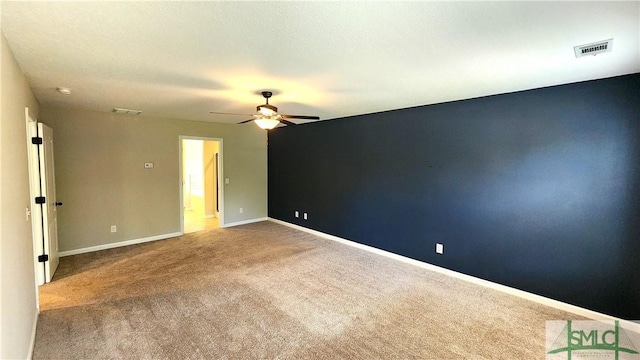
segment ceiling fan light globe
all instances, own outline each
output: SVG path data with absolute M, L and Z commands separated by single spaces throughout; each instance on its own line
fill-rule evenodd
M 280 122 L 278 120 L 269 118 L 263 118 L 265 117 L 261 118 L 258 118 L 254 120 L 257 126 L 263 129 L 268 130 L 275 128 Z

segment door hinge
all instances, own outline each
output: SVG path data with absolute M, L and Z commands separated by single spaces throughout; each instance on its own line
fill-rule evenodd
M 41 137 L 32 137 L 32 144 L 40 145 L 43 144 L 43 138 Z
M 46 254 L 42 254 L 44 255 L 39 255 L 38 258 L 38 262 L 45 262 L 49 260 L 49 256 Z
M 46 198 L 44 197 L 36 197 L 35 199 L 35 203 L 38 204 L 45 204 L 46 200 Z

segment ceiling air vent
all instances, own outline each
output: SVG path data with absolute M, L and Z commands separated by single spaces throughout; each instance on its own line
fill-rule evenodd
M 139 110 L 135 110 L 120 108 L 114 108 L 112 111 L 115 113 L 119 114 L 134 115 L 138 115 L 142 113 L 143 112 Z
M 589 55 L 596 55 L 601 53 L 610 52 L 612 51 L 612 45 L 613 39 L 605 40 L 593 43 L 583 45 L 575 46 L 574 50 L 576 58 L 577 58 Z

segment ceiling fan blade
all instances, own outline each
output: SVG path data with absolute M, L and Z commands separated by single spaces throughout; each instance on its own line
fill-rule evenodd
M 221 115 L 236 115 L 247 116 L 251 116 L 254 114 L 246 114 L 234 113 L 216 112 L 210 111 L 210 114 Z
M 287 125 L 297 125 L 297 124 L 287 120 L 282 119 L 278 120 L 282 123 L 283 123 Z
M 313 116 L 295 115 L 290 115 L 282 114 L 280 115 L 284 118 L 299 119 L 317 120 L 321 119 L 317 116 Z
M 251 119 L 247 120 L 237 123 L 238 124 L 242 124 L 250 122 L 256 120 L 254 119 Z

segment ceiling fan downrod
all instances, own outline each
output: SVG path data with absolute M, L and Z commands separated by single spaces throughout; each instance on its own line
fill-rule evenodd
M 277 113 L 278 110 L 277 107 L 273 106 L 269 104 L 269 98 L 274 94 L 270 91 L 262 91 L 261 93 L 266 100 L 266 104 L 260 105 L 256 107 L 257 111 L 262 114 L 266 116 L 272 116 Z M 268 109 L 271 111 L 266 111 L 262 109 Z

